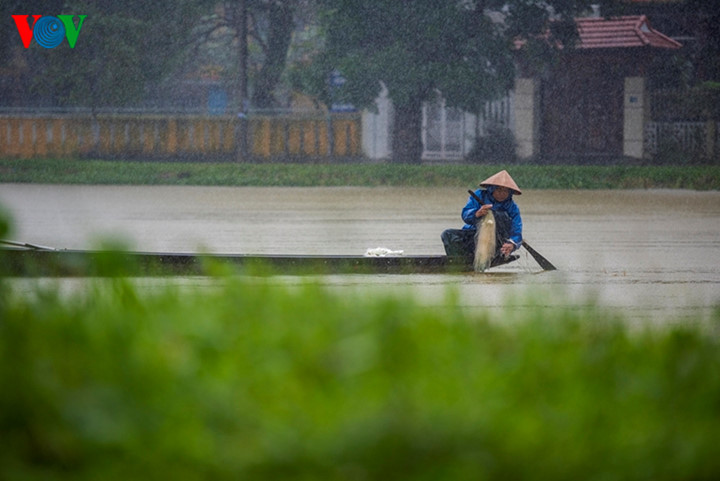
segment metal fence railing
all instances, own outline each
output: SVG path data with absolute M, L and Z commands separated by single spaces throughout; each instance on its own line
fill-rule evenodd
M 649 122 L 645 125 L 644 138 L 645 152 L 652 157 L 667 155 L 673 155 L 681 153 L 688 156 L 703 158 L 715 158 L 720 152 L 720 140 L 718 133 L 720 122 L 711 121 L 699 122 L 681 122 Z

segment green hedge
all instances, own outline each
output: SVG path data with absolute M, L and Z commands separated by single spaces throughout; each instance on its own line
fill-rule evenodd
M 212 288 L 140 287 L 122 278 L 87 283 L 91 286 L 73 295 L 43 283 L 17 290 L 9 280 L 0 289 L 0 480 L 155 479 L 272 480 L 435 479 L 638 480 L 718 479 L 720 475 L 720 311 L 706 330 L 689 324 L 650 328 L 630 327 L 597 309 L 549 310 L 539 307 L 526 318 L 508 307 L 502 324 L 452 308 L 429 308 L 403 296 L 366 299 L 338 296 L 315 284 L 287 287 L 250 277 L 216 278 Z
M 0 158 L 0 183 L 115 184 L 161 185 L 286 186 L 453 186 L 464 187 L 471 186 L 502 169 L 507 169 L 522 188 L 527 189 L 679 188 L 704 190 L 720 188 L 720 166 L 621 166 L 537 165 L 414 165 L 383 163 L 321 164 L 248 164 L 220 163 L 142 162 L 63 159 L 10 160 Z

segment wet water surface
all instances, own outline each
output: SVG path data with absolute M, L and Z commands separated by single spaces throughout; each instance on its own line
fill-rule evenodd
M 254 254 L 364 254 L 368 248 L 382 247 L 404 251 L 404 255 L 443 254 L 439 235 L 445 228 L 461 226 L 460 211 L 468 197 L 462 188 L 261 188 L 141 186 L 73 186 L 0 184 L 0 202 L 15 218 L 15 240 L 63 248 L 95 248 L 101 240 L 122 240 L 130 249 L 148 251 L 237 253 Z M 549 305 L 575 306 L 592 301 L 632 318 L 671 319 L 705 317 L 720 303 L 720 193 L 671 190 L 629 191 L 528 191 L 515 198 L 523 215 L 525 240 L 559 269 L 545 273 L 522 248 L 520 261 L 484 274 L 422 275 L 356 275 L 327 277 L 323 280 L 340 292 L 360 291 L 372 295 L 378 291 L 408 292 L 431 304 L 448 303 L 447 290 L 457 291 L 457 302 L 470 308 L 495 312 L 513 297 L 519 310 L 530 292 Z M 174 282 L 198 286 L 212 284 L 212 280 L 185 277 Z M 277 282 L 300 282 L 298 278 L 287 276 Z

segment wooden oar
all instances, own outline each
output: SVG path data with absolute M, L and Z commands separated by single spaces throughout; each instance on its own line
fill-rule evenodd
M 556 267 L 549 261 L 541 255 L 534 249 L 523 239 L 522 245 L 530 254 L 543 269 L 544 270 L 556 270 Z M 468 190 L 469 194 L 483 206 L 483 201 L 476 195 L 474 191 Z
M 524 240 L 523 240 L 521 245 L 525 248 L 544 270 L 556 270 L 556 267 L 545 258 L 536 251 Z

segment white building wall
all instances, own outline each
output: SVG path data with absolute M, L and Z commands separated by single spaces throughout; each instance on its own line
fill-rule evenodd
M 383 86 L 381 93 L 375 101 L 376 107 L 376 111 L 364 110 L 362 113 L 362 150 L 364 155 L 371 159 L 389 159 L 391 155 L 391 140 L 393 109 L 391 100 L 389 99 L 387 89 Z
M 476 137 L 486 135 L 489 126 L 501 126 L 514 131 L 514 95 L 510 91 L 505 98 L 488 103 L 480 116 L 446 107 L 441 99 L 439 104 L 426 103 L 423 107 L 423 160 L 455 160 L 463 158 L 474 148 Z M 393 107 L 387 91 L 385 87 L 375 102 L 376 111 L 365 110 L 362 114 L 362 138 L 363 154 L 370 159 L 383 160 L 390 159 L 392 155 Z

